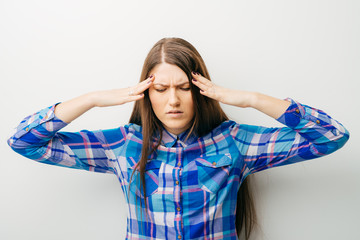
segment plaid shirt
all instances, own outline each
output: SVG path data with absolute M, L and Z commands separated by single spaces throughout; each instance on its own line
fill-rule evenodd
M 144 205 L 144 198 L 139 181 L 139 172 L 134 168 L 139 159 L 142 146 L 142 135 L 140 126 L 132 124 L 109 130 L 70 132 L 57 132 L 67 124 L 54 115 L 54 105 L 24 119 L 17 128 L 16 133 L 8 140 L 8 144 L 18 153 L 33 160 L 48 164 L 91 171 L 115 174 L 119 180 L 128 206 L 126 239 L 238 239 L 235 228 L 235 220 L 237 193 L 241 184 L 248 175 L 269 168 L 290 164 L 323 156 L 331 153 L 342 147 L 349 138 L 349 132 L 338 122 L 322 111 L 299 103 L 289 98 L 291 104 L 283 115 L 276 119 L 287 126 L 279 128 L 269 128 L 236 123 L 232 121 L 226 121 L 201 138 L 192 134 L 185 142 L 187 131 L 177 136 L 164 130 L 162 142 L 157 151 L 149 157 L 145 173 L 148 216 L 141 214 L 139 201 Z M 136 171 L 130 183 L 129 181 L 132 171 Z

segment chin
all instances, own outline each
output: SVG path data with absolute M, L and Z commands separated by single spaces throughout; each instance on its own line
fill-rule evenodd
M 167 126 L 166 124 L 166 129 L 170 132 L 176 134 L 176 135 L 181 133 L 185 131 L 188 127 L 185 126 L 187 125 L 182 125 L 168 124 Z

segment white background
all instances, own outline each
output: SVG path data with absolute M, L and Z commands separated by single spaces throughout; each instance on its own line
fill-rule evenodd
M 13 152 L 5 142 L 14 127 L 26 116 L 52 104 L 95 90 L 127 87 L 137 83 L 145 56 L 155 42 L 164 37 L 181 37 L 192 43 L 203 57 L 215 83 L 227 87 L 260 92 L 280 98 L 290 97 L 303 103 L 323 110 L 342 123 L 351 133 L 350 140 L 343 148 L 331 155 L 315 160 L 270 170 L 255 174 L 256 207 L 258 212 L 260 227 L 254 234 L 253 239 L 280 240 L 318 240 L 359 239 L 360 189 L 359 133 L 360 27 L 360 2 L 347 0 L 323 0 L 183 1 L 32 1 L 0 0 L 0 102 L 1 106 L 0 213 L 0 239 L 5 240 L 124 239 L 126 230 L 126 206 L 120 186 L 115 176 L 57 167 L 36 163 Z M 64 129 L 68 131 L 91 130 L 112 128 L 127 123 L 133 104 L 122 106 L 89 111 Z M 255 110 L 223 106 L 231 118 L 241 123 L 269 126 L 281 126 L 275 120 Z

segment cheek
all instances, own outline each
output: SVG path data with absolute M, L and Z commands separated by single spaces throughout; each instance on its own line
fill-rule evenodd
M 161 99 L 157 96 L 155 95 L 157 94 L 152 91 L 149 91 L 149 96 L 150 102 L 152 106 L 153 110 L 155 113 L 156 115 L 157 113 L 159 108 L 161 108 L 161 103 L 162 103 Z
M 187 100 L 186 105 L 188 110 L 193 117 L 194 113 L 194 103 L 191 95 L 188 99 L 187 97 Z

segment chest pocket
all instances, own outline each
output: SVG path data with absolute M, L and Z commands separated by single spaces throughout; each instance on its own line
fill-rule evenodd
M 195 159 L 198 170 L 198 181 L 201 189 L 205 190 L 205 191 L 213 193 L 217 193 L 220 187 L 227 181 L 232 163 L 231 155 L 220 154 L 222 155 L 209 156 L 205 156 L 200 158 Z
M 145 171 L 145 179 L 146 197 L 148 197 L 158 191 L 159 183 L 159 171 L 162 164 L 162 162 L 157 160 L 151 160 L 146 164 Z M 135 172 L 132 177 L 130 184 L 129 182 L 130 192 L 131 192 L 135 194 L 141 198 L 144 198 L 143 193 L 143 187 L 141 183 L 140 176 L 140 171 L 138 170 L 134 170 L 134 165 L 133 167 L 128 167 L 129 177 L 129 181 L 131 175 L 133 171 L 136 171 Z

